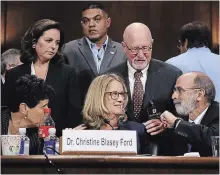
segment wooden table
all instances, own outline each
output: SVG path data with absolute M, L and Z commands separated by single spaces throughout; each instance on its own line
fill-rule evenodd
M 107 173 L 120 174 L 152 174 L 156 173 L 157 174 L 161 173 L 170 174 L 219 174 L 219 158 L 207 157 L 167 157 L 157 156 L 153 157 L 149 156 L 119 156 L 85 155 L 61 155 L 59 156 L 49 156 L 49 157 L 55 165 L 55 166 L 59 168 L 66 174 L 90 174 L 88 173 L 97 174 L 109 174 Z M 1 171 L 3 173 L 7 173 L 14 174 L 12 173 L 27 174 L 33 173 L 37 174 L 39 173 L 43 174 L 48 173 L 52 174 L 56 173 L 56 169 L 50 164 L 48 162 L 44 156 L 37 155 L 35 156 L 1 156 L 1 164 L 2 162 Z

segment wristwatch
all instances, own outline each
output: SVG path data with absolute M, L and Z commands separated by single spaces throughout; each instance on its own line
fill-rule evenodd
M 182 120 L 184 119 L 181 118 L 177 118 L 174 122 L 172 126 L 172 129 L 175 130 L 177 124 Z

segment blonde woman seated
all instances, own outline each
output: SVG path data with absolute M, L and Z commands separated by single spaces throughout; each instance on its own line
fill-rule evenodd
M 131 121 L 127 121 L 127 117 L 125 113 L 126 106 L 128 101 L 128 96 L 126 87 L 121 77 L 115 74 L 106 74 L 97 77 L 93 80 L 88 90 L 84 105 L 83 112 L 84 125 L 81 125 L 73 129 L 80 129 L 113 130 L 111 129 L 118 130 L 137 130 L 137 137 L 138 153 L 142 153 L 140 145 L 144 147 L 146 137 L 145 126 L 139 123 Z

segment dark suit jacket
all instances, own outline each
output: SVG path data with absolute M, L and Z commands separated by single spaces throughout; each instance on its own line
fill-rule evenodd
M 2 77 L 1 80 L 1 95 L 3 95 L 3 91 L 4 83 L 2 81 Z M 1 102 L 3 104 L 4 103 L 3 100 L 3 98 Z
M 67 63 L 75 69 L 77 74 L 79 77 L 79 84 L 81 92 L 81 98 L 84 99 L 86 94 L 89 86 L 93 79 L 100 74 L 104 73 L 109 69 L 116 66 L 124 61 L 125 59 L 122 45 L 118 43 L 113 41 L 109 38 L 107 46 L 102 63 L 101 64 L 100 71 L 98 74 L 96 64 L 93 57 L 92 52 L 84 36 L 83 38 L 66 43 L 63 48 L 63 54 Z M 83 100 L 81 105 L 83 105 L 84 100 Z
M 46 83 L 50 84 L 54 89 L 56 93 L 55 97 L 49 102 L 49 106 L 51 109 L 51 115 L 55 122 L 57 131 L 57 136 L 61 136 L 62 129 L 76 126 L 82 123 L 80 116 L 80 108 L 78 103 L 79 101 L 79 91 L 75 73 L 73 69 L 69 66 L 65 64 L 61 63 L 55 63 L 51 61 L 49 67 L 46 79 Z M 31 64 L 24 64 L 19 66 L 8 71 L 6 75 L 6 81 L 4 87 L 4 101 L 5 105 L 10 107 L 13 102 L 15 95 L 15 83 L 18 78 L 26 74 L 31 74 Z
M 137 132 L 137 150 L 138 154 L 141 154 L 146 153 L 145 150 L 145 144 L 147 141 L 147 135 L 145 131 L 145 126 L 142 124 L 135 122 L 131 121 L 127 121 L 122 124 L 119 124 L 119 130 L 132 130 Z M 151 152 L 148 152 L 148 154 L 151 154 Z
M 170 151 L 169 155 L 182 155 L 188 151 L 187 149 L 187 145 L 188 143 L 192 145 L 191 153 L 192 152 L 199 152 L 201 157 L 202 156 L 212 156 L 211 140 L 211 136 L 219 136 L 219 103 L 217 102 L 213 102 L 209 107 L 203 118 L 201 122 L 202 123 L 198 125 L 189 123 L 188 121 L 188 117 L 183 121 L 180 122 L 174 132 L 170 131 L 172 134 L 171 133 L 166 136 L 171 140 L 166 142 L 171 144 L 169 152 Z M 168 149 L 167 152 L 168 154 Z
M 131 97 L 131 96 L 129 83 L 127 61 L 110 70 L 109 72 L 114 73 L 116 73 L 120 75 L 124 78 L 126 86 L 128 91 L 129 97 L 127 108 L 127 114 L 129 118 L 129 120 L 132 120 L 137 122 L 141 122 L 141 123 L 146 121 L 149 120 L 147 110 L 150 101 L 154 101 L 155 105 L 161 113 L 166 110 L 170 110 L 172 111 L 174 110 L 174 106 L 171 98 L 173 91 L 177 78 L 181 75 L 181 71 L 177 68 L 168 64 L 158 60 L 152 59 L 149 65 L 149 67 L 147 75 L 147 79 L 145 88 L 144 101 L 142 107 L 141 113 L 139 119 L 135 118 L 133 110 L 133 103 Z

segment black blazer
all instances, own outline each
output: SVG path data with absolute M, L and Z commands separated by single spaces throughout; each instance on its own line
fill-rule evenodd
M 81 109 L 79 105 L 80 98 L 79 97 L 79 92 L 76 74 L 75 75 L 74 69 L 67 65 L 59 62 L 50 62 L 48 71 L 47 76 L 45 81 L 53 87 L 56 93 L 55 97 L 49 102 L 49 106 L 51 109 L 51 115 L 55 122 L 57 131 L 57 136 L 61 136 L 62 129 L 67 128 L 71 128 L 78 125 L 83 122 L 81 120 L 81 114 L 80 116 Z M 15 91 L 15 83 L 18 78 L 26 74 L 31 74 L 31 64 L 24 64 L 12 69 L 6 73 L 6 81 L 4 87 L 4 102 L 6 106 L 10 106 L 14 97 Z
M 132 130 L 137 132 L 137 153 L 140 154 L 149 153 L 147 154 L 152 154 L 152 152 L 145 152 L 145 146 L 147 142 L 147 135 L 145 130 L 145 126 L 142 124 L 135 122 L 131 121 L 127 121 L 121 124 L 119 124 L 119 130 Z
M 116 73 L 120 75 L 124 78 L 126 86 L 128 91 L 129 97 L 127 108 L 127 113 L 129 120 L 132 120 L 137 122 L 141 122 L 141 123 L 146 121 L 149 120 L 148 116 L 147 109 L 149 106 L 149 102 L 152 101 L 156 104 L 155 105 L 161 113 L 166 110 L 174 111 L 174 106 L 171 98 L 175 84 L 177 79 L 182 73 L 179 69 L 173 66 L 158 60 L 152 59 L 149 65 L 149 68 L 147 72 L 147 79 L 145 88 L 144 101 L 142 105 L 142 109 L 141 111 L 140 118 L 139 119 L 135 118 L 133 110 L 133 103 L 131 97 L 129 82 L 127 62 L 125 62 L 110 70 L 109 72 L 112 73 Z
M 211 136 L 219 136 L 219 103 L 217 102 L 213 102 L 209 107 L 203 118 L 201 122 L 202 123 L 198 125 L 189 123 L 188 121 L 188 117 L 183 121 L 180 122 L 177 127 L 173 133 L 166 136 L 171 140 L 166 143 L 171 143 L 170 147 L 171 147 L 169 155 L 182 155 L 188 151 L 187 149 L 187 145 L 188 143 L 192 145 L 191 153 L 192 152 L 199 152 L 201 157 L 202 156 L 212 156 L 211 140 Z M 167 152 L 168 154 L 168 149 Z
M 89 86 L 94 78 L 101 74 L 105 73 L 108 69 L 112 68 L 125 61 L 125 59 L 122 45 L 110 39 L 110 37 L 109 37 L 107 46 L 102 63 L 101 64 L 100 71 L 98 74 L 96 64 L 94 60 L 92 52 L 84 36 L 83 38 L 71 41 L 67 43 L 63 46 L 63 54 L 65 58 L 65 62 L 75 69 L 77 76 L 79 76 L 79 84 L 81 92 L 81 98 L 83 99 L 81 104 L 83 107 L 84 103 L 84 99 L 86 95 Z

